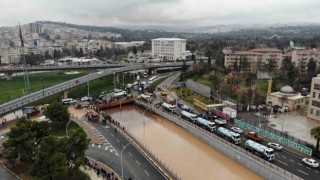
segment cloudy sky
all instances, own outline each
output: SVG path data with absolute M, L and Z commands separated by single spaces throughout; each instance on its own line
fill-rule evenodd
M 64 22 L 87 25 L 110 26 L 133 25 L 167 25 L 190 26 L 207 26 L 221 24 L 262 24 L 311 22 L 316 23 L 320 23 L 320 0 L 1 0 L 0 3 L 0 26 L 12 26 L 17 25 L 19 21 L 24 24 L 40 20 L 46 20 Z

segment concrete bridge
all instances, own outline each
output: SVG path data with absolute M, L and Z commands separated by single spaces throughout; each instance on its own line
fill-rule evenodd
M 163 63 L 141 64 L 134 64 L 130 66 L 110 69 L 106 69 L 105 71 L 101 71 L 94 73 L 81 77 L 56 85 L 27 95 L 6 103 L 0 105 L 0 116 L 4 115 L 19 109 L 29 104 L 55 94 L 62 93 L 65 95 L 67 95 L 69 89 L 70 89 L 93 80 L 112 74 L 116 75 L 122 72 L 132 71 L 140 69 L 152 69 L 168 67 L 180 67 L 184 64 L 181 62 L 176 63 Z M 191 65 L 193 62 L 187 62 L 186 65 Z

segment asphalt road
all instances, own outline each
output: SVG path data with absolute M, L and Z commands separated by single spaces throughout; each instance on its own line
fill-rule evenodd
M 90 156 L 106 164 L 117 172 L 121 177 L 121 167 L 120 158 L 122 149 L 130 142 L 120 133 L 115 131 L 111 126 L 107 125 L 103 126 L 99 123 L 93 124 L 96 129 L 96 133 L 101 140 L 103 144 L 99 146 L 99 145 L 90 146 L 89 150 L 87 150 L 86 155 Z M 160 172 L 158 170 L 151 162 L 149 162 L 145 156 L 131 144 L 124 149 L 123 154 L 123 159 L 124 179 L 133 178 L 131 179 L 148 180 L 150 179 L 155 180 L 163 180 L 167 178 Z
M 275 151 L 275 158 L 271 163 L 297 176 L 302 178 L 303 179 L 308 179 L 312 180 L 320 178 L 320 168 L 312 168 L 302 163 L 302 157 L 299 156 L 291 153 L 285 150 L 286 148 L 285 146 L 283 151 Z M 244 150 L 245 148 L 245 141 L 247 140 L 244 134 L 247 132 L 244 132 L 241 136 L 241 143 L 240 148 L 241 146 Z M 177 107 L 176 109 L 178 114 L 180 114 L 182 110 L 182 109 Z M 263 141 L 265 142 L 261 143 L 266 146 L 268 142 Z M 227 124 L 226 128 L 230 129 L 230 128 Z

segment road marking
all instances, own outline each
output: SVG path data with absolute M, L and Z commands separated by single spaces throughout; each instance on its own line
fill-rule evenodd
M 122 145 L 123 148 L 126 146 Z
M 280 154 L 276 153 L 274 154 L 278 155 Z
M 145 170 L 143 171 L 149 176 L 148 172 Z
M 119 142 L 120 143 L 119 139 L 115 139 Z
M 282 157 L 286 159 L 285 155 L 284 157 L 283 155 Z
M 99 144 L 98 147 L 99 148 L 102 146 Z
M 106 150 L 111 147 L 112 149 L 112 146 L 106 146 L 105 149 Z
M 136 159 L 137 164 L 140 165 L 140 164 Z
M 299 163 L 298 163 L 301 167 L 303 165 Z
M 318 173 L 320 172 L 316 171 L 314 172 Z
M 108 126 L 104 126 L 104 128 L 111 128 Z
M 289 165 L 288 164 L 279 160 L 276 160 L 279 162 L 285 165 Z
M 305 167 L 310 170 L 312 169 L 310 167 Z
M 129 155 L 133 157 L 131 153 L 129 152 L 128 151 Z
M 113 137 L 115 136 L 111 133 L 111 134 Z
M 115 155 L 119 156 L 118 153 L 115 153 Z
M 294 160 L 290 159 L 289 158 L 290 161 L 295 162 Z
M 92 144 L 92 147 L 94 147 L 94 144 Z
M 306 173 L 305 172 L 298 169 L 298 171 L 306 175 L 310 175 Z

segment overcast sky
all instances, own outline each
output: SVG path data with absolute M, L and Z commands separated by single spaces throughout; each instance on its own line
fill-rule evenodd
M 76 24 L 106 26 L 133 25 L 168 25 L 191 26 L 208 26 L 220 24 L 262 24 L 311 22 L 316 23 L 320 23 L 320 0 L 0 0 L 0 26 L 13 26 L 19 23 L 24 24 L 40 20 L 46 20 L 73 23 Z

